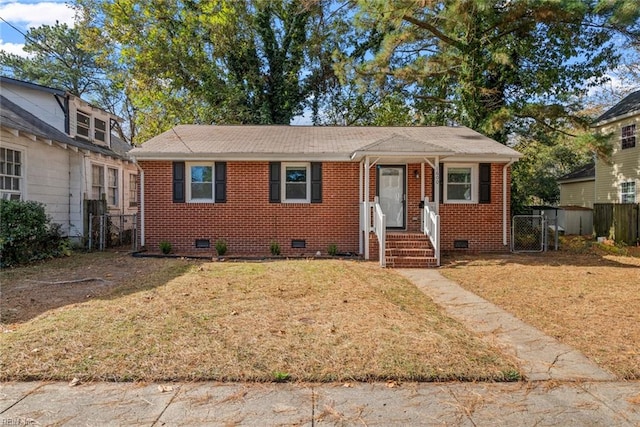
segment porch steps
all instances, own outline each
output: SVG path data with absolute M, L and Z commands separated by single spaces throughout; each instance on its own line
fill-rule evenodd
M 386 235 L 385 256 L 386 260 L 386 266 L 392 268 L 428 268 L 437 266 L 437 260 L 434 255 L 434 251 L 427 236 L 421 233 L 400 233 L 388 232 Z

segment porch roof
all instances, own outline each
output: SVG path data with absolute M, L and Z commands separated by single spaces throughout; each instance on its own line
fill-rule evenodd
M 417 159 L 436 156 L 464 158 L 477 157 L 509 160 L 521 157 L 521 153 L 465 127 L 350 127 L 296 126 L 228 126 L 202 125 L 180 125 L 149 140 L 129 153 L 139 160 L 161 160 L 165 159 L 180 160 L 198 159 L 241 160 L 303 160 L 352 161 L 361 159 L 365 156 L 398 157 Z

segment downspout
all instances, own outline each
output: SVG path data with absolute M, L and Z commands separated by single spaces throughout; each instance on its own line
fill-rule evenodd
M 509 244 L 507 240 L 507 229 L 508 225 L 507 210 L 507 169 L 516 161 L 512 159 L 504 165 L 503 170 L 503 245 L 506 246 Z
M 359 220 L 359 253 L 364 255 L 364 210 L 363 206 L 364 196 L 363 184 L 364 174 L 363 170 L 364 166 L 364 162 L 362 160 L 359 164 L 359 204 L 361 208 Z
M 144 172 L 140 166 L 138 165 L 137 161 L 133 161 L 133 163 L 136 167 L 139 173 L 140 196 L 139 205 L 140 227 L 140 247 L 144 247 L 145 243 L 145 227 L 144 204 Z

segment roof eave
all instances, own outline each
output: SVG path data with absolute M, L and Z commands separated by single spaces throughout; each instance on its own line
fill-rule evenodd
M 348 154 L 344 153 L 196 153 L 176 153 L 148 152 L 136 152 L 135 149 L 128 153 L 132 157 L 137 161 L 223 161 L 321 161 L 344 162 L 350 161 Z
M 619 116 L 615 116 L 611 118 L 600 121 L 597 122 L 591 125 L 591 128 L 596 128 L 604 126 L 618 121 L 625 120 L 632 117 L 639 115 L 640 115 L 640 110 L 635 110 Z
M 357 150 L 351 154 L 350 159 L 354 161 L 359 161 L 366 157 L 373 157 L 396 158 L 404 158 L 411 157 L 420 158 L 442 156 L 440 157 L 449 156 L 455 154 L 455 153 L 451 151 L 417 152 L 400 152 L 378 151 L 369 151 Z

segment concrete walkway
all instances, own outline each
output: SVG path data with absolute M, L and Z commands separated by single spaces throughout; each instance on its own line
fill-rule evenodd
M 562 343 L 521 321 L 501 308 L 466 290 L 454 282 L 443 277 L 436 269 L 399 269 L 400 273 L 412 281 L 424 293 L 445 309 L 449 316 L 461 322 L 468 328 L 498 346 L 505 352 L 517 358 L 521 363 L 522 370 L 527 380 L 532 381 L 548 380 L 569 381 L 611 381 L 617 379 L 612 374 L 600 368 L 575 349 Z
M 507 426 L 640 426 L 640 382 L 615 382 L 613 376 L 594 365 L 579 352 L 561 344 L 443 277 L 436 270 L 399 270 L 452 316 L 519 359 L 529 381 L 514 383 L 423 383 L 387 384 L 381 383 L 319 384 L 255 384 L 183 383 L 161 384 L 111 383 L 70 384 L 41 382 L 0 384 L 0 425 L 113 426 L 125 425 L 154 426 L 303 425 L 343 425 Z

